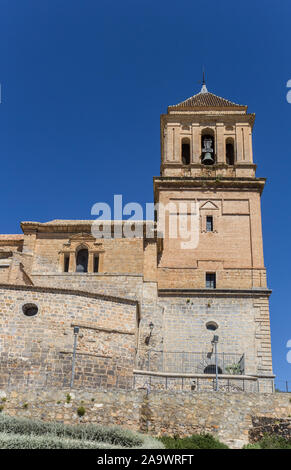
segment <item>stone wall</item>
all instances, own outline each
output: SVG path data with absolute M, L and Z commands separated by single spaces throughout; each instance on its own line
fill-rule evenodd
M 255 416 L 257 417 L 252 417 L 252 421 L 253 427 L 249 433 L 249 438 L 252 443 L 256 442 L 263 438 L 265 434 L 275 434 L 282 437 L 286 439 L 290 439 L 291 435 L 291 414 L 287 418 L 261 417 Z
M 30 286 L 2 286 L 0 288 L 1 303 L 0 310 L 0 381 L 2 386 L 8 383 L 16 387 L 27 382 L 36 386 L 63 386 L 70 383 L 72 364 L 72 357 L 74 338 L 73 329 L 75 325 L 80 328 L 77 345 L 76 364 L 76 383 L 85 387 L 116 386 L 117 376 L 120 384 L 128 377 L 132 377 L 137 343 L 137 330 L 138 314 L 136 301 L 73 290 L 58 289 Z M 35 316 L 26 316 L 23 311 L 23 305 L 33 304 L 39 308 Z
M 222 292 L 210 289 L 206 291 L 184 293 L 180 291 L 176 293 L 169 290 L 165 292 L 159 291 L 157 299 L 154 301 L 154 292 L 152 292 L 152 303 L 144 303 L 142 310 L 142 315 L 143 328 L 140 335 L 147 329 L 145 318 L 149 321 L 151 316 L 154 326 L 148 346 L 145 345 L 144 337 L 140 336 L 140 357 L 147 361 L 149 349 L 162 351 L 156 358 L 159 364 L 155 366 L 154 359 L 149 370 L 164 372 L 203 373 L 206 366 L 215 362 L 212 341 L 214 333 L 219 336 L 218 348 L 219 362 L 222 372 L 227 373 L 223 365 L 231 365 L 231 357 L 233 357 L 233 363 L 237 363 L 240 357 L 244 354 L 244 373 L 248 375 L 257 375 L 272 376 L 272 366 L 268 300 L 268 292 L 248 291 L 244 293 L 237 291 Z M 207 322 L 214 322 L 219 327 L 214 331 L 206 329 Z M 170 353 L 173 358 L 173 366 L 166 367 L 170 359 Z M 189 353 L 182 364 L 183 352 Z M 177 352 L 176 356 L 170 352 Z M 151 353 L 153 360 L 155 355 Z
M 67 423 L 76 423 L 80 421 L 77 415 L 77 408 L 82 405 L 85 409 L 85 414 L 81 421 L 85 423 L 93 423 L 105 425 L 118 425 L 159 436 L 165 434 L 185 436 L 195 433 L 207 432 L 211 433 L 232 447 L 239 448 L 253 439 L 253 431 L 257 424 L 257 417 L 273 418 L 287 420 L 291 413 L 291 394 L 221 393 L 209 392 L 197 393 L 164 391 L 147 394 L 144 390 L 140 391 L 81 391 L 73 390 L 70 402 L 66 399 L 69 389 L 48 389 L 43 391 L 30 390 L 19 392 L 2 390 L 0 394 L 0 400 L 4 398 L 1 404 L 6 414 L 60 421 Z
M 143 282 L 142 275 L 110 274 L 96 273 L 98 274 L 78 273 L 66 273 L 44 274 L 32 274 L 31 277 L 35 285 L 46 287 L 57 287 L 61 284 L 65 288 L 85 291 L 107 295 L 120 296 L 128 298 L 141 299 L 142 297 Z

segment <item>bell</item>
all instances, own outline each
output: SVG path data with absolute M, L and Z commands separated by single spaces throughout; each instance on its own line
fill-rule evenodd
M 206 165 L 210 165 L 214 164 L 214 160 L 212 155 L 210 154 L 212 153 L 207 152 L 203 155 L 202 159 L 202 163 Z
M 76 268 L 76 272 L 81 272 L 81 273 L 85 272 L 84 266 L 82 264 L 78 264 Z
M 203 144 L 204 142 L 204 146 L 202 150 L 202 163 L 206 165 L 211 165 L 214 163 L 214 159 L 212 153 L 213 153 L 212 144 L 212 140 L 207 138 L 205 138 Z

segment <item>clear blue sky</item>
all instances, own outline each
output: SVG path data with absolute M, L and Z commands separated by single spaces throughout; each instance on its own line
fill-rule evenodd
M 152 177 L 159 174 L 160 154 L 159 117 L 169 104 L 174 104 L 199 91 L 202 65 L 206 68 L 208 90 L 242 104 L 249 104 L 249 112 L 257 112 L 254 131 L 254 157 L 258 167 L 257 175 L 269 178 L 262 199 L 265 262 L 268 269 L 268 282 L 273 291 L 271 298 L 271 319 L 274 369 L 280 379 L 291 378 L 291 365 L 286 362 L 286 342 L 291 336 L 290 305 L 290 247 L 291 223 L 289 214 L 291 166 L 290 149 L 291 106 L 286 99 L 286 83 L 291 77 L 290 45 L 291 41 L 291 1 L 246 0 L 241 4 L 229 1 L 117 0 L 0 0 L 0 80 L 2 87 L 2 102 L 0 106 L 1 217 L 0 233 L 20 233 L 19 221 L 24 220 L 46 221 L 57 218 L 80 219 L 91 218 L 90 211 L 94 201 L 111 202 L 113 194 L 123 194 L 124 201 L 151 202 L 153 198 Z

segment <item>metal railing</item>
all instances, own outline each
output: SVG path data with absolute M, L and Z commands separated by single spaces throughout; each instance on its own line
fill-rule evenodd
M 291 393 L 291 381 L 285 380 L 279 380 L 275 379 L 275 391 L 278 392 L 287 392 Z
M 135 389 L 145 389 L 149 393 L 155 391 L 161 391 L 166 390 L 180 392 L 208 392 L 212 391 L 229 392 L 251 392 L 253 393 L 260 392 L 260 385 L 258 380 L 254 379 L 245 378 L 245 376 L 235 375 L 231 377 L 222 375 L 218 376 L 218 387 L 217 387 L 215 375 L 211 377 L 210 375 L 192 377 L 178 376 L 174 377 L 170 375 L 168 376 L 155 375 L 144 372 L 148 375 L 143 375 L 140 372 L 135 375 Z M 272 391 L 271 384 L 268 392 Z
M 215 373 L 215 356 L 214 352 L 188 352 L 180 351 L 170 352 L 151 350 L 146 352 L 141 350 L 137 354 L 137 361 L 136 365 L 137 369 L 158 372 L 162 372 L 188 374 Z M 245 372 L 245 358 L 244 354 L 228 353 L 217 353 L 217 362 L 219 374 L 238 375 L 243 375 Z

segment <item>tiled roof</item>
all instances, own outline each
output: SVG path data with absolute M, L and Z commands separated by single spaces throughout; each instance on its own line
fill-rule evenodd
M 0 241 L 3 240 L 9 240 L 7 241 L 14 240 L 22 240 L 24 239 L 24 235 L 20 234 L 1 234 L 0 237 Z
M 226 99 L 209 92 L 201 92 L 175 105 L 169 106 L 169 108 L 185 108 L 200 107 L 219 108 L 223 107 L 244 109 L 248 108 L 246 106 L 237 104 Z

